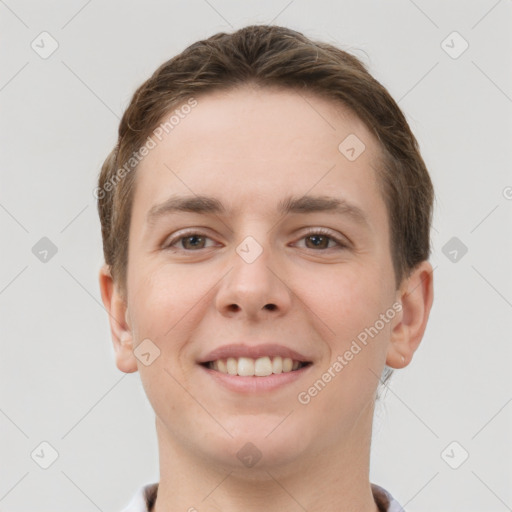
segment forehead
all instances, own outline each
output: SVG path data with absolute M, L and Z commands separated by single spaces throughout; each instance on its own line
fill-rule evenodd
M 286 196 L 311 193 L 350 198 L 364 210 L 374 210 L 375 215 L 382 214 L 384 205 L 381 200 L 375 168 L 380 154 L 377 142 L 361 120 L 340 103 L 314 95 L 286 89 L 243 87 L 226 91 L 217 91 L 198 96 L 196 106 L 180 118 L 179 123 L 159 132 L 159 137 L 152 137 L 156 144 L 139 165 L 137 171 L 133 210 L 134 217 L 147 214 L 151 208 L 167 199 L 171 195 L 215 195 L 233 212 L 252 209 L 269 212 Z

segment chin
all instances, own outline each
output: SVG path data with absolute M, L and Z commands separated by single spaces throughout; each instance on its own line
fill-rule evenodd
M 276 416 L 264 418 L 258 417 L 236 418 L 227 429 L 233 437 L 226 435 L 217 435 L 214 439 L 210 438 L 211 444 L 203 447 L 215 461 L 216 464 L 221 464 L 231 471 L 240 470 L 243 475 L 250 469 L 253 474 L 259 470 L 266 470 L 294 463 L 303 453 L 308 444 L 302 429 L 298 429 L 295 423 L 288 418 L 283 421 L 285 415 L 276 421 Z

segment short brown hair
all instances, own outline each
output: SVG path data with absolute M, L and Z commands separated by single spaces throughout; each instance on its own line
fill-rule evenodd
M 166 114 L 192 97 L 218 90 L 225 90 L 249 84 L 261 87 L 278 87 L 303 92 L 310 92 L 343 104 L 358 116 L 379 141 L 382 157 L 378 167 L 379 183 L 388 212 L 390 228 L 390 246 L 397 288 L 414 267 L 430 256 L 430 231 L 434 193 L 432 184 L 416 140 L 400 108 L 383 86 L 371 76 L 364 65 L 354 56 L 330 44 L 311 40 L 299 32 L 281 26 L 251 25 L 229 34 L 219 33 L 191 45 L 178 55 L 163 64 L 136 91 L 120 122 L 117 145 L 105 160 L 100 173 L 97 194 L 105 261 L 121 291 L 125 294 L 128 259 L 128 241 L 137 159 L 133 157 Z

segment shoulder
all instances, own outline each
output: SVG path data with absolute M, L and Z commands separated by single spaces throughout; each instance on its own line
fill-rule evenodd
M 401 505 L 393 497 L 387 490 L 380 486 L 372 483 L 371 486 L 375 501 L 377 504 L 380 510 L 387 512 L 405 512 Z
M 158 487 L 158 483 L 152 483 L 145 485 L 138 490 L 128 505 L 120 512 L 147 512 L 151 511 L 155 501 Z

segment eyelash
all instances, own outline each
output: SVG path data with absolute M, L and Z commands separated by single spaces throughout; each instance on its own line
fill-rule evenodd
M 166 243 L 163 247 L 165 250 L 189 252 L 198 252 L 205 249 L 208 249 L 208 247 L 192 250 L 180 248 L 177 249 L 172 247 L 175 243 L 192 236 L 198 236 L 210 239 L 205 233 L 198 231 L 191 230 L 189 231 L 180 233 L 179 236 L 174 237 Z M 325 236 L 336 243 L 338 245 L 338 249 L 348 249 L 348 244 L 340 239 L 340 238 L 334 235 L 328 230 L 324 228 L 314 228 L 303 234 L 300 240 L 315 235 L 320 235 Z M 324 252 L 330 249 L 336 249 L 336 247 L 321 249 L 307 248 L 308 250 Z

